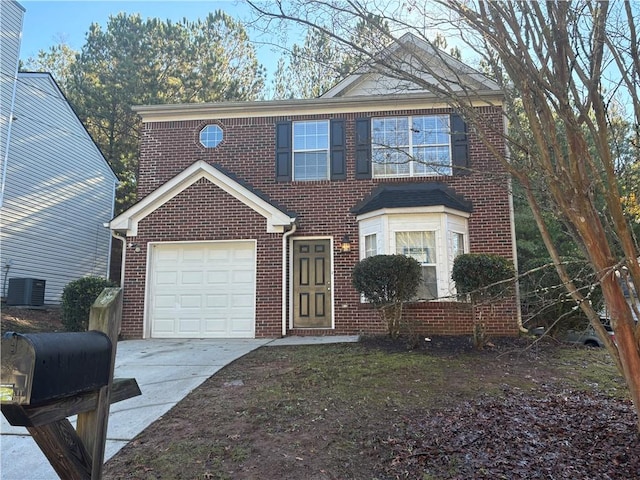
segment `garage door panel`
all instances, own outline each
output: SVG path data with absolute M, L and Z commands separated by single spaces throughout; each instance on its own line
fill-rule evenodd
M 237 284 L 242 283 L 246 284 L 249 283 L 253 283 L 254 279 L 254 270 L 235 270 L 231 272 L 232 278 L 232 282 Z
M 225 285 L 229 283 L 229 271 L 225 270 L 214 270 L 207 273 L 207 282 L 211 285 L 218 285 L 220 284 Z
M 154 303 L 157 309 L 175 308 L 176 303 L 176 299 L 175 295 L 156 295 L 154 298 Z
M 174 263 L 178 258 L 180 254 L 179 250 L 164 249 L 155 251 L 155 260 L 158 265 L 169 263 Z
M 186 263 L 203 262 L 205 257 L 205 248 L 190 248 L 188 249 L 182 249 L 182 261 Z
M 183 271 L 180 280 L 182 285 L 198 285 L 202 283 L 203 275 L 202 271 Z
M 178 280 L 177 272 L 171 271 L 172 272 L 162 271 L 158 271 L 155 280 L 155 285 L 176 285 Z
M 232 253 L 234 261 L 243 261 L 247 263 L 253 262 L 254 258 L 254 253 L 252 248 L 246 247 L 248 248 L 241 248 L 235 249 Z
M 226 294 L 222 295 L 218 294 L 211 294 L 206 296 L 206 304 L 208 308 L 218 308 L 225 309 L 229 306 L 228 295 Z
M 204 325 L 204 333 L 220 337 L 228 336 L 227 329 L 227 324 L 226 320 L 205 320 Z
M 208 250 L 207 255 L 208 260 L 221 263 L 230 263 L 232 259 L 232 253 L 227 250 L 217 249 L 212 250 Z
M 198 309 L 199 314 L 202 307 L 202 295 L 181 295 L 179 300 L 179 304 L 182 309 Z
M 150 271 L 149 316 L 152 336 L 160 338 L 181 338 L 208 337 L 213 338 L 236 337 L 253 338 L 255 334 L 255 242 L 244 241 L 203 244 L 164 244 L 154 246 Z
M 247 305 L 250 305 L 253 301 L 253 296 L 246 294 L 233 294 L 229 296 L 229 300 L 228 304 L 235 309 L 239 308 L 248 309 Z

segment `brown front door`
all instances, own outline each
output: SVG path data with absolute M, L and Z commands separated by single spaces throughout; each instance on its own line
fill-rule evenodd
M 294 328 L 328 328 L 332 327 L 331 305 L 331 240 L 293 240 L 293 254 L 294 266 L 293 270 L 294 318 Z

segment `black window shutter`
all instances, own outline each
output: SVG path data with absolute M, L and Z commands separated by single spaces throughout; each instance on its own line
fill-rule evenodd
M 292 134 L 292 127 L 291 122 L 278 122 L 276 125 L 276 181 L 281 182 L 287 182 L 292 180 L 292 144 L 291 140 Z
M 356 174 L 356 179 L 368 179 L 372 177 L 371 154 L 371 133 L 370 128 L 371 122 L 370 118 L 360 118 L 355 120 L 356 130 L 356 148 L 355 152 Z
M 454 175 L 464 175 L 470 173 L 470 168 L 467 125 L 459 114 L 453 113 L 450 118 L 452 150 L 452 157 L 453 171 Z
M 346 179 L 346 171 L 345 130 L 345 120 L 341 119 L 335 119 L 330 121 L 330 163 L 330 176 L 331 180 L 342 180 Z

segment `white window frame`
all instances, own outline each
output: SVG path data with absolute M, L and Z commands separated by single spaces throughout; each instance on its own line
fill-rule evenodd
M 292 169 L 294 181 L 317 181 L 328 180 L 330 177 L 330 124 L 329 120 L 305 120 L 292 122 Z M 323 177 L 309 178 L 300 174 L 300 167 L 296 168 L 296 154 L 318 154 L 322 155 L 324 151 L 326 166 Z M 319 147 L 316 145 L 306 145 L 302 146 L 296 145 L 296 138 L 301 138 L 296 136 L 296 127 L 301 127 L 304 125 L 314 125 L 326 124 L 326 146 Z M 315 138 L 316 144 L 319 138 L 325 137 L 322 135 L 317 135 L 309 134 L 304 136 L 310 139 Z
M 425 279 L 424 272 L 428 270 L 435 272 L 436 283 L 435 286 L 435 295 L 431 296 L 424 295 L 429 289 L 425 286 L 418 287 L 417 300 L 429 300 L 438 298 L 438 267 L 437 263 L 438 249 L 438 231 L 419 230 L 397 231 L 393 231 L 395 247 L 395 254 L 402 254 L 413 258 L 419 262 L 422 268 L 423 276 L 423 284 Z M 432 256 L 425 252 L 427 258 L 423 259 L 418 252 L 405 251 L 406 247 L 399 244 L 402 236 L 409 236 L 412 234 L 424 234 L 428 244 L 430 239 L 433 243 L 433 254 Z M 420 246 L 428 251 L 429 247 Z
M 211 149 L 216 148 L 224 139 L 224 131 L 220 125 L 216 124 L 207 124 L 200 130 L 199 135 L 199 139 L 200 143 L 204 148 Z
M 378 246 L 377 233 L 371 233 L 363 236 L 364 255 L 363 258 L 368 258 L 366 257 L 374 256 L 378 254 Z
M 451 274 L 453 266 L 453 254 L 451 237 L 453 233 L 462 235 L 465 253 L 469 251 L 468 219 L 471 214 L 442 206 L 430 206 L 428 207 L 414 207 L 391 209 L 384 209 L 366 213 L 358 216 L 360 253 L 360 259 L 366 258 L 365 236 L 376 234 L 377 254 L 393 254 L 397 253 L 396 238 L 396 233 L 414 231 L 430 231 L 435 232 L 435 259 L 437 290 L 437 296 L 434 301 L 456 300 L 455 286 L 451 280 Z
M 430 115 L 383 117 L 371 118 L 372 144 L 372 170 L 374 178 L 396 178 L 442 176 L 450 176 L 453 172 L 452 158 L 451 123 L 449 114 L 434 114 Z M 417 143 L 419 131 L 415 129 L 414 119 L 435 118 L 438 124 L 438 117 L 442 120 L 446 119 L 446 136 L 447 142 Z M 407 132 L 395 132 L 391 131 L 390 136 L 402 137 L 406 138 L 406 143 L 400 142 L 396 145 L 385 143 L 376 143 L 376 122 L 397 124 L 406 119 Z M 423 148 L 446 149 L 448 156 L 448 164 L 436 164 L 432 166 L 413 159 L 417 157 L 416 151 Z M 390 165 L 395 166 L 400 165 L 407 164 L 406 172 L 385 173 L 375 172 L 382 166 Z M 376 162 L 377 153 L 400 157 L 396 162 Z M 434 135 L 440 138 L 445 130 L 436 129 Z M 388 132 L 384 130 L 379 136 L 385 137 Z

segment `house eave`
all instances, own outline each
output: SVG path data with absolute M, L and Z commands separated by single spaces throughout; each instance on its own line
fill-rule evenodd
M 200 179 L 205 178 L 265 218 L 267 233 L 283 233 L 287 227 L 293 224 L 296 218 L 279 209 L 244 186 L 204 161 L 198 161 L 148 195 L 139 202 L 113 219 L 109 223 L 110 229 L 124 234 L 129 237 L 137 236 L 139 222 Z
M 322 114 L 341 114 L 355 112 L 370 112 L 426 108 L 451 108 L 450 104 L 436 94 L 420 92 L 412 94 L 382 95 L 365 95 L 361 96 L 294 100 L 274 100 L 247 102 L 230 102 L 158 105 L 140 105 L 131 108 L 141 116 L 143 123 L 253 117 L 269 117 Z M 503 105 L 504 96 L 501 91 L 487 90 L 485 91 L 475 91 L 473 96 L 467 100 L 472 107 L 492 106 L 499 107 Z

